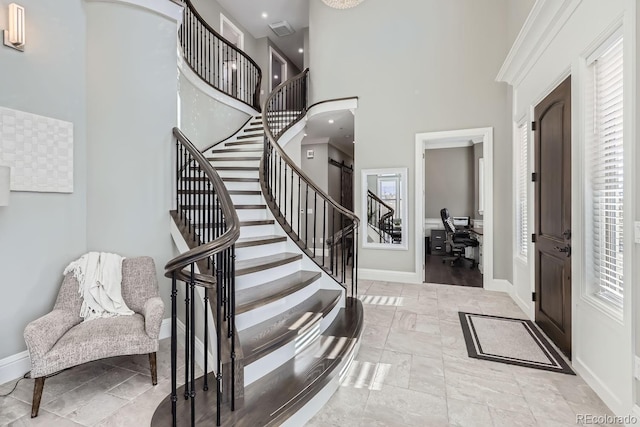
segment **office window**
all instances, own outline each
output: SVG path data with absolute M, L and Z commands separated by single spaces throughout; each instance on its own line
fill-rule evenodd
M 528 216 L 527 203 L 528 149 L 528 131 L 526 122 L 518 127 L 517 131 L 518 149 L 517 176 L 517 195 L 516 220 L 517 224 L 518 254 L 522 257 L 527 258 L 528 240 Z
M 624 287 L 623 264 L 623 202 L 624 196 L 623 161 L 624 157 L 623 146 L 623 39 L 619 37 L 608 42 L 588 63 L 591 70 L 592 81 L 589 89 L 593 91 L 589 108 L 589 115 L 593 122 L 589 124 L 587 131 L 588 160 L 586 165 L 588 186 L 585 209 L 589 217 L 587 223 L 591 228 L 589 241 L 592 250 L 586 253 L 592 256 L 590 273 L 596 294 L 617 305 L 622 305 Z

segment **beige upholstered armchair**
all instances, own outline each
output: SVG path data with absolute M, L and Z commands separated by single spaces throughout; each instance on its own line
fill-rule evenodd
M 31 378 L 35 378 L 31 417 L 37 417 L 46 376 L 64 369 L 99 359 L 122 355 L 149 354 L 151 376 L 153 385 L 157 384 L 156 354 L 158 347 L 158 338 L 164 311 L 164 304 L 159 296 L 154 262 L 152 258 L 146 257 L 124 259 L 122 266 L 122 296 L 126 304 L 135 314 L 131 316 L 121 316 L 109 318 L 101 318 L 85 322 L 80 318 L 81 298 L 78 292 L 79 284 L 72 272 L 65 276 L 56 301 L 53 311 L 27 325 L 24 334 L 31 361 Z

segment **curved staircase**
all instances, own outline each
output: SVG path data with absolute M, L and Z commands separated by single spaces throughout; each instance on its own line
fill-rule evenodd
M 228 405 L 221 404 L 221 425 L 301 425 L 317 411 L 338 387 L 357 351 L 363 324 L 362 305 L 358 300 L 347 296 L 344 288 L 285 232 L 280 222 L 274 217 L 261 190 L 259 169 L 264 149 L 264 132 L 260 115 L 249 121 L 235 136 L 204 153 L 224 184 L 238 216 L 240 228 L 239 238 L 235 242 L 235 329 L 242 359 L 237 361 L 243 372 L 237 376 L 243 379 L 242 392 L 235 392 L 238 399 L 233 413 Z M 217 416 L 215 392 L 202 392 L 204 377 L 195 381 L 197 392 L 194 408 L 196 424 L 212 424 Z M 211 226 L 211 222 L 198 220 L 207 217 L 199 211 L 207 208 L 206 204 L 189 202 L 181 207 L 193 217 L 196 235 Z M 169 398 L 156 411 L 151 425 L 172 425 L 171 402 Z M 177 426 L 191 418 L 191 400 L 179 398 L 176 403 Z M 182 192 L 189 197 L 207 190 L 193 189 Z M 209 372 L 208 384 L 215 384 L 215 372 Z M 184 386 L 177 390 L 177 396 L 184 396 Z
M 306 114 L 307 70 L 280 85 L 268 96 L 261 115 L 254 116 L 232 137 L 200 153 L 179 129 L 173 129 L 176 140 L 176 197 L 172 217 L 172 236 L 181 254 L 165 265 L 166 275 L 172 278 L 171 304 L 172 308 L 172 392 L 156 410 L 151 425 L 214 425 L 258 426 L 267 425 L 303 425 L 329 399 L 344 377 L 358 349 L 363 326 L 363 308 L 357 297 L 357 217 L 323 192 L 287 157 L 278 144 L 278 138 Z M 187 0 L 179 36 L 185 62 L 204 82 L 259 111 L 259 90 L 262 73 L 253 60 L 214 31 Z M 178 379 L 178 351 L 184 351 L 185 368 Z M 184 311 L 179 310 L 178 295 L 184 299 Z M 196 379 L 197 363 L 205 373 Z M 183 349 L 178 347 L 178 337 L 185 339 Z

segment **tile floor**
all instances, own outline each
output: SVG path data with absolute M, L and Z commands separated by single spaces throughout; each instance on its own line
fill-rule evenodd
M 308 426 L 464 426 L 497 427 L 542 426 L 547 427 L 576 426 L 576 414 L 610 414 L 609 410 L 580 377 L 554 373 L 468 358 L 457 313 L 463 311 L 524 318 L 523 313 L 507 295 L 474 288 L 429 284 L 417 285 L 362 281 L 358 288 L 363 296 L 385 296 L 402 298 L 368 298 L 365 307 L 365 329 L 361 347 L 356 360 L 363 364 L 384 366 L 386 375 L 368 388 L 356 388 L 357 381 L 345 381 L 326 406 L 309 422 Z M 33 380 L 23 380 L 11 397 L 0 398 L 0 426 L 96 426 L 107 427 L 148 425 L 154 410 L 170 390 L 169 340 L 162 340 L 158 357 L 159 385 L 152 388 L 146 356 L 120 357 L 102 360 L 71 369 L 47 380 L 39 416 L 33 420 L 29 417 Z M 15 382 L 0 385 L 0 395 L 8 392 Z

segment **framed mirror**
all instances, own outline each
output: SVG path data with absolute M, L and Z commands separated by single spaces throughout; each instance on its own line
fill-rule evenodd
M 361 218 L 361 231 L 364 248 L 370 248 L 408 250 L 408 228 L 407 177 L 407 168 L 389 168 L 385 169 L 362 169 L 362 200 L 363 214 Z

